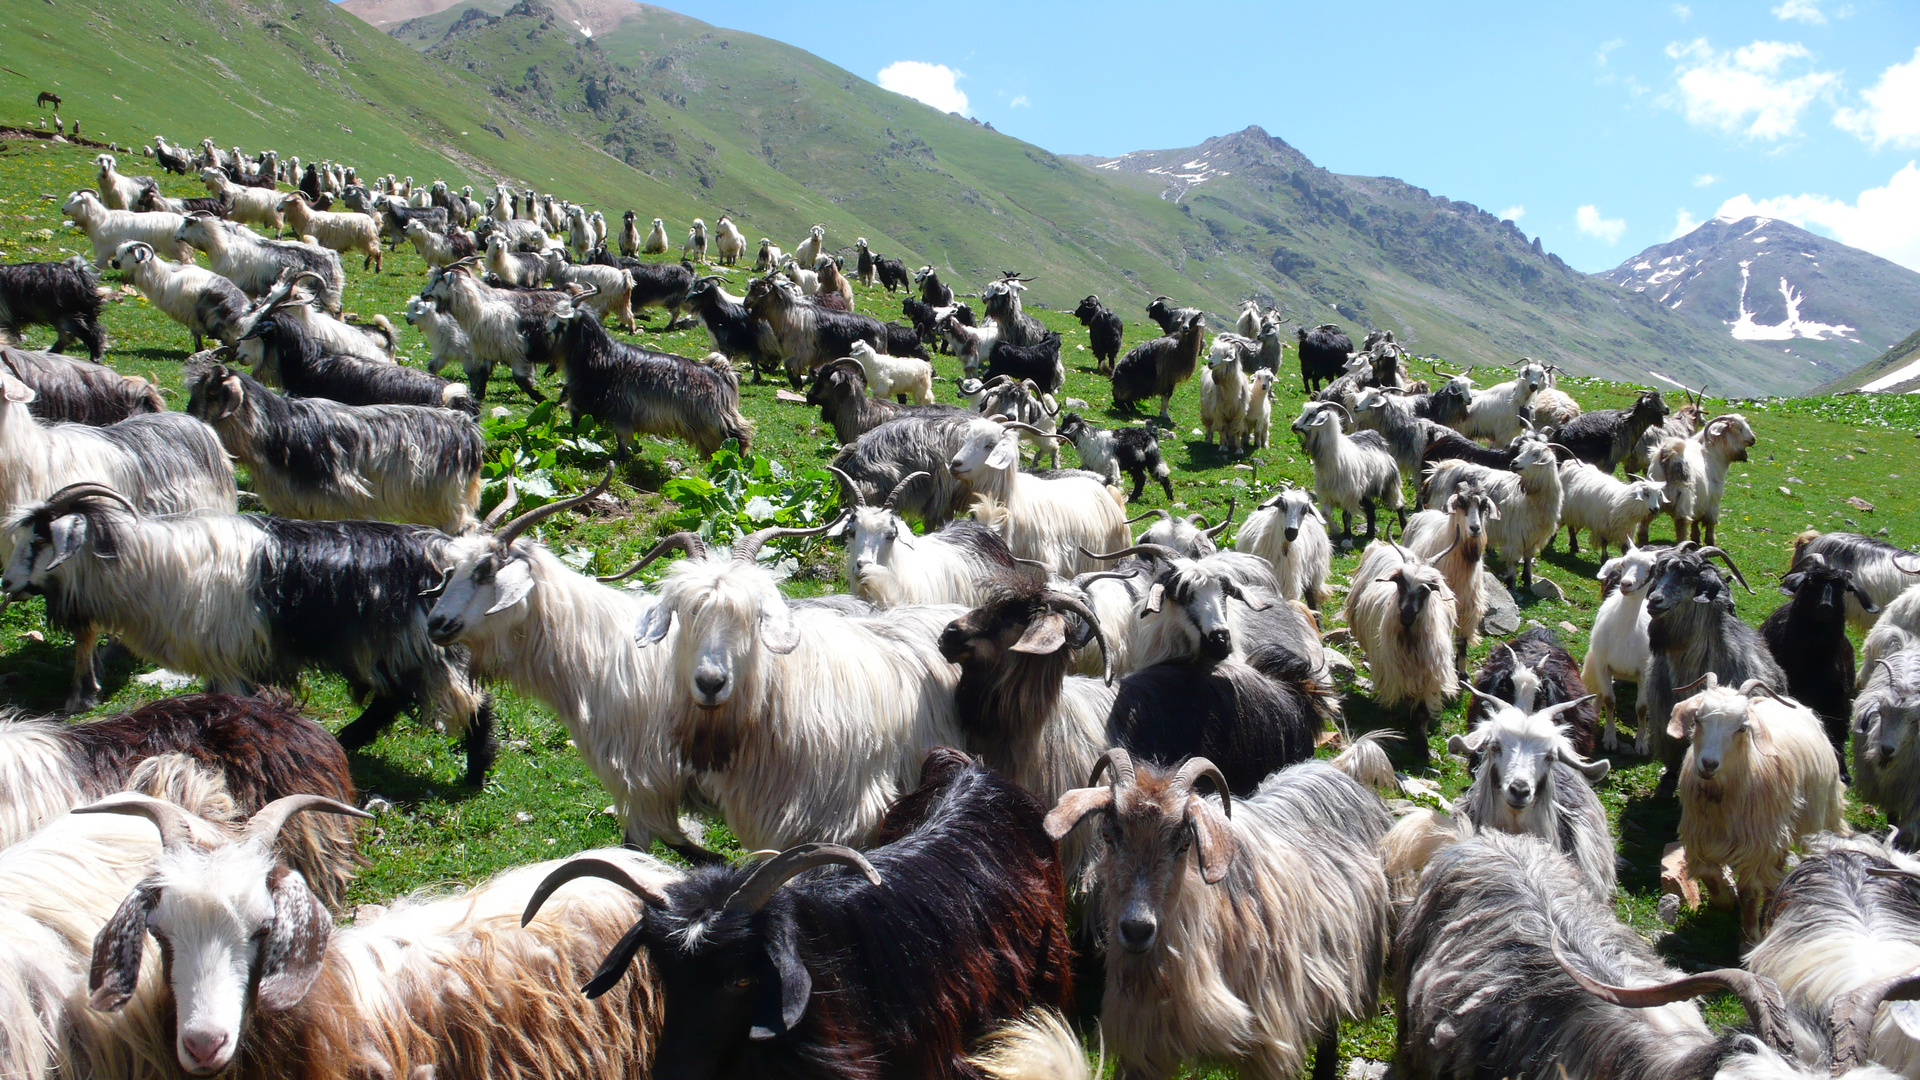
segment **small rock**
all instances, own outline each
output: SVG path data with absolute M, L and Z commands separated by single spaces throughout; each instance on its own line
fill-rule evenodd
M 134 677 L 136 683 L 166 691 L 175 691 L 191 685 L 195 682 L 195 676 L 185 674 L 164 669 L 158 669 Z M 34 636 L 33 632 L 27 636 Z
M 522 811 L 514 813 L 514 819 L 517 823 L 524 824 L 530 823 L 534 820 L 534 816 L 530 812 Z
M 395 806 L 388 800 L 376 794 L 368 796 L 362 806 L 365 811 L 377 815 L 392 812 Z
M 1789 484 L 1793 484 L 1804 485 L 1806 481 L 1794 476 L 1788 476 L 1786 479 Z
M 1544 624 L 1540 620 L 1529 618 L 1523 623 L 1527 629 L 1539 629 L 1544 628 Z
M 1579 632 L 1577 627 L 1569 621 L 1564 620 L 1557 624 L 1557 628 L 1568 634 L 1576 634 Z
M 1872 512 L 1876 509 L 1873 504 L 1857 496 L 1850 496 L 1845 500 L 1846 504 L 1864 512 Z
M 22 635 L 25 639 L 38 643 L 44 643 L 45 639 L 44 634 L 38 630 L 29 630 Z
M 496 406 L 491 411 L 491 416 L 496 419 L 506 419 L 512 417 L 512 411 L 508 407 L 502 406 Z
M 1857 454 L 1865 454 L 1870 452 L 1866 448 L 1858 446 L 1852 448 L 1853 452 Z
M 602 815 L 612 817 L 617 815 L 617 811 L 615 806 L 611 804 L 603 808 L 601 812 Z
M 1565 594 L 1557 584 L 1549 579 L 1543 577 L 1535 579 L 1531 590 L 1536 597 L 1565 602 Z
M 1345 1074 L 1345 1080 L 1380 1080 L 1385 1074 L 1387 1067 L 1386 1063 L 1370 1061 L 1364 1059 L 1356 1058 L 1349 1061 L 1348 1069 Z
M 1657 914 L 1662 923 L 1670 927 L 1677 925 L 1681 911 L 1681 900 L 1679 896 L 1670 893 L 1661 895 L 1657 905 Z
M 1891 535 L 1889 531 L 1886 527 L 1882 527 L 1876 531 L 1876 535 L 1882 537 L 1887 537 Z
M 1792 492 L 1787 486 L 1779 486 L 1777 489 L 1783 496 L 1791 496 Z
M 1504 585 L 1491 574 L 1483 570 L 1481 574 L 1481 585 L 1486 597 L 1486 608 L 1481 619 L 1480 628 L 1482 634 L 1493 636 L 1505 636 L 1514 633 L 1520 627 L 1520 613 L 1517 605 Z

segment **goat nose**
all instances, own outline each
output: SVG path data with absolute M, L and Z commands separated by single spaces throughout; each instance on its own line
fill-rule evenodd
M 1291 542 L 1297 540 L 1299 529 L 1296 527 L 1291 527 L 1284 530 L 1285 539 Z
M 1149 918 L 1127 918 L 1121 920 L 1119 928 L 1122 943 L 1129 951 L 1137 953 L 1146 951 L 1152 945 L 1157 933 L 1157 923 Z
M 1509 803 L 1514 806 L 1519 807 L 1526 805 L 1532 800 L 1533 794 L 1532 785 L 1523 781 L 1513 781 L 1506 786 L 1506 796 Z
M 187 1032 L 182 1035 L 181 1044 L 189 1059 L 188 1066 L 208 1067 L 217 1065 L 222 1050 L 228 1042 L 228 1035 L 224 1032 Z
M 1704 776 L 1712 776 L 1717 770 L 1720 763 L 1716 758 L 1702 758 L 1698 760 L 1697 765 L 1699 772 Z
M 697 689 L 702 695 L 710 698 L 718 695 L 725 687 L 728 679 L 722 674 L 714 672 L 703 672 L 695 675 L 694 682 Z
M 1233 645 L 1231 631 L 1224 629 L 1217 629 L 1207 633 L 1205 637 L 1204 650 L 1209 657 L 1215 659 L 1223 659 L 1232 653 Z

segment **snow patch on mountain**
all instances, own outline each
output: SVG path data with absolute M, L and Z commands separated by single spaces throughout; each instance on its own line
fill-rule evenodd
M 1800 309 L 1805 297 L 1803 292 L 1793 287 L 1784 275 L 1778 279 L 1778 286 L 1787 310 L 1786 318 L 1780 323 L 1771 325 L 1756 323 L 1747 302 L 1751 279 L 1752 260 L 1744 260 L 1739 263 L 1742 276 L 1738 319 L 1729 324 L 1732 336 L 1741 341 L 1784 341 L 1799 338 L 1821 341 L 1832 337 L 1853 340 L 1855 328 L 1841 324 L 1826 324 L 1800 318 Z

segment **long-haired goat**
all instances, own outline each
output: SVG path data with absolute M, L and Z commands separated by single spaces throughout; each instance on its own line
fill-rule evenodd
M 745 299 L 748 312 L 767 324 L 782 355 L 790 381 L 798 389 L 805 375 L 826 362 L 849 355 L 854 341 L 863 341 L 876 348 L 884 348 L 888 339 L 884 325 L 874 318 L 850 312 L 823 309 L 802 295 L 796 287 L 770 275 L 753 280 Z
M 195 252 L 177 233 L 186 219 L 182 215 L 166 212 L 141 212 L 107 209 L 92 191 L 80 190 L 72 193 L 62 206 L 62 212 L 87 235 L 93 250 L 93 267 L 104 270 L 120 246 L 129 239 L 142 241 L 182 262 L 193 262 Z
M 903 479 L 915 472 L 930 473 L 930 479 L 914 486 L 899 497 L 895 508 L 903 515 L 936 527 L 951 519 L 972 497 L 971 489 L 950 471 L 949 463 L 965 444 L 981 419 L 968 411 L 934 414 L 916 410 L 880 424 L 842 447 L 830 463 L 856 481 L 867 501 L 878 501 L 897 489 Z M 1017 462 L 1017 440 L 1012 454 Z
M 363 255 L 363 270 L 370 267 L 377 273 L 382 269 L 382 254 L 379 223 L 370 215 L 351 212 L 336 212 L 314 209 L 304 194 L 296 191 L 281 197 L 278 207 L 297 236 L 313 238 L 321 247 L 341 253 L 359 253 Z
M 1847 773 L 1845 750 L 1856 680 L 1853 647 L 1846 634 L 1846 608 L 1856 604 L 1869 614 L 1877 613 L 1879 607 L 1855 584 L 1850 570 L 1828 565 L 1824 556 L 1816 552 L 1807 555 L 1782 578 L 1779 590 L 1793 599 L 1775 609 L 1762 623 L 1761 632 L 1776 663 L 1786 675 L 1786 686 L 1778 688 L 1819 715 L 1841 765 L 1843 779 Z
M 1400 474 L 1389 446 L 1378 432 L 1362 431 L 1349 436 L 1342 433 L 1339 413 L 1346 414 L 1344 407 L 1332 402 L 1307 402 L 1292 427 L 1313 463 L 1315 496 L 1324 508 L 1341 510 L 1343 522 L 1343 542 L 1353 539 L 1352 518 L 1354 511 L 1365 511 L 1368 539 L 1376 537 L 1376 503 L 1395 511 L 1404 530 L 1406 520 Z
M 1544 366 L 1524 360 L 1516 374 L 1516 378 L 1473 393 L 1464 419 L 1455 426 L 1461 434 L 1471 439 L 1486 439 L 1497 445 L 1505 444 L 1531 429 L 1532 412 L 1530 403 L 1533 396 L 1546 387 L 1548 375 Z
M 1505 577 L 1510 584 L 1517 576 L 1521 588 L 1533 589 L 1533 563 L 1558 531 L 1564 494 L 1558 463 L 1551 444 L 1530 440 L 1521 445 L 1509 473 L 1459 461 L 1434 468 L 1427 476 L 1428 506 L 1432 509 L 1434 501 L 1457 490 L 1459 483 L 1469 483 L 1489 497 L 1500 512 L 1487 520 L 1487 545 L 1499 552 L 1505 565 Z
M 1669 507 L 1676 529 L 1676 541 L 1689 539 L 1713 547 L 1729 463 L 1748 460 L 1748 451 L 1757 441 L 1750 425 L 1740 414 L 1724 414 L 1710 419 L 1701 431 L 1686 439 L 1671 439 L 1661 444 L 1647 471 L 1648 478 L 1665 483 L 1670 503 Z
M 158 390 L 146 378 L 121 374 L 106 365 L 49 352 L 0 348 L 0 367 L 34 392 L 34 399 L 28 403 L 29 412 L 41 421 L 107 426 L 135 416 L 165 412 L 165 405 Z
M 1614 684 L 1617 679 L 1638 683 L 1650 655 L 1648 632 L 1650 616 L 1645 603 L 1658 550 L 1641 546 L 1605 563 L 1595 577 L 1603 583 L 1603 598 L 1590 629 L 1588 650 L 1581 667 L 1581 680 L 1586 690 L 1597 696 L 1598 710 L 1606 723 L 1600 747 L 1611 752 L 1619 747 L 1617 732 L 1618 710 Z M 1636 721 L 1635 752 L 1644 755 L 1650 751 L 1650 733 Z
M 1486 494 L 1468 483 L 1461 483 L 1446 500 L 1443 510 L 1423 510 L 1409 517 L 1400 541 L 1420 556 L 1433 561 L 1446 581 L 1456 600 L 1455 665 L 1464 671 L 1466 651 L 1479 642 L 1481 622 L 1488 607 L 1487 590 L 1483 579 L 1488 523 L 1500 517 L 1500 510 Z
M 1107 551 L 1127 546 L 1129 539 L 1120 491 L 1084 474 L 1048 479 L 1018 471 L 1020 430 L 1037 430 L 1028 425 L 982 418 L 968 422 L 963 439 L 946 465 L 952 476 L 972 492 L 976 500 L 975 518 L 999 530 L 1016 556 L 1044 563 L 1050 572 L 1069 577 L 1105 566 L 1105 562 L 1085 556 L 1086 550 Z
M 392 362 L 382 362 L 349 355 L 330 354 L 294 320 L 275 314 L 260 316 L 246 332 L 241 345 L 258 341 L 259 358 L 253 374 L 263 382 L 276 383 L 294 396 L 325 398 L 348 405 L 397 404 L 454 408 L 477 415 L 479 404 L 467 385 Z
M 832 465 L 851 503 L 828 536 L 847 535 L 844 575 L 850 592 L 877 606 L 888 607 L 904 604 L 961 604 L 972 608 L 987 600 L 1009 576 L 1024 576 L 1001 535 L 974 521 L 959 521 L 917 537 L 894 507 L 904 490 L 931 478 L 925 473 L 914 473 L 903 479 L 878 507 L 869 505 L 859 485 Z
M 238 342 L 247 325 L 250 298 L 227 278 L 192 263 L 173 263 L 160 258 L 150 244 L 133 239 L 121 245 L 111 264 L 122 271 L 149 303 L 190 332 L 193 352 L 200 351 L 207 336 L 229 345 Z
M 1337 324 L 1323 324 L 1310 329 L 1304 326 L 1297 328 L 1297 350 L 1301 371 L 1303 393 L 1316 393 L 1324 383 L 1338 378 L 1343 372 L 1349 356 L 1353 351 L 1353 341 Z
M 1529 713 L 1580 699 L 1583 704 L 1563 716 L 1560 724 L 1575 752 L 1584 757 L 1595 753 L 1599 727 L 1596 707 L 1586 701 L 1595 696 L 1584 686 L 1578 664 L 1551 627 L 1533 627 L 1494 649 L 1473 676 L 1470 684 L 1476 696 L 1467 713 L 1468 727 L 1493 717 L 1504 700 Z
M 1659 482 L 1637 477 L 1625 484 L 1590 463 L 1572 460 L 1560 463 L 1559 470 L 1563 492 L 1561 523 L 1567 530 L 1569 553 L 1578 554 L 1578 534 L 1583 529 L 1588 531 L 1590 546 L 1598 546 L 1600 559 L 1604 562 L 1610 545 L 1625 550 L 1643 526 L 1660 512 L 1666 501 L 1665 486 Z
M 1416 762 L 1423 766 L 1429 757 L 1428 736 L 1432 721 L 1440 715 L 1443 701 L 1458 692 L 1458 678 L 1452 650 L 1458 611 L 1453 593 L 1434 563 L 1390 542 L 1376 541 L 1366 549 L 1354 574 L 1343 615 L 1367 658 L 1376 700 L 1386 708 L 1405 707 L 1409 713 L 1407 736 Z
M 1302 601 L 1317 612 L 1330 596 L 1327 580 L 1330 572 L 1331 544 L 1325 529 L 1325 516 L 1306 489 L 1292 487 L 1289 480 L 1282 491 L 1261 504 L 1248 515 L 1235 537 L 1234 550 L 1262 557 L 1272 566 L 1282 599 Z
M 1104 375 L 1111 373 L 1124 341 L 1124 324 L 1120 317 L 1101 303 L 1097 295 L 1090 295 L 1081 301 L 1072 313 L 1089 332 L 1091 349 L 1096 361 L 1098 373 Z
M 1810 554 L 1819 553 L 1831 567 L 1849 569 L 1857 587 L 1879 607 L 1887 608 L 1908 589 L 1920 583 L 1920 554 L 1873 537 L 1850 533 L 1820 533 L 1810 530 L 1797 535 L 1793 541 L 1792 564 L 1797 565 Z M 1875 617 L 1850 596 L 1847 603 L 1849 624 L 1863 633 L 1875 626 Z
M 1159 418 L 1169 427 L 1173 426 L 1167 412 L 1171 397 L 1194 372 L 1198 365 L 1204 339 L 1204 317 L 1196 312 L 1178 330 L 1135 346 L 1114 366 L 1112 377 L 1113 404 L 1117 408 L 1132 409 L 1140 402 L 1155 396 L 1160 398 Z
M 856 359 L 849 357 L 824 365 L 815 372 L 806 396 L 806 404 L 821 408 L 821 418 L 833 427 L 835 440 L 843 445 L 852 444 L 863 435 L 892 420 L 905 416 L 949 420 L 960 424 L 972 418 L 972 413 L 959 407 L 939 404 L 903 405 L 867 394 L 867 380 L 863 367 Z
M 100 361 L 105 338 L 98 322 L 103 303 L 97 291 L 98 273 L 78 255 L 61 262 L 40 262 L 0 265 L 0 345 L 19 345 L 21 328 L 31 325 L 51 326 L 57 332 L 53 352 L 64 352 L 76 341 L 86 349 L 92 361 Z
M 1391 822 L 1379 798 L 1336 769 L 1315 762 L 1297 765 L 1269 777 L 1252 797 L 1235 803 L 1217 766 L 1197 756 L 1166 772 L 1116 749 L 1099 761 L 1086 787 L 1067 792 L 1046 819 L 1048 834 L 1061 839 L 1089 817 L 1098 817 L 1104 840 L 1096 865 L 1091 917 L 1107 946 L 1103 1031 L 1128 1073 L 1168 1075 L 1185 1062 L 1227 1059 L 1260 1076 L 1293 1076 L 1302 1070 L 1309 1047 L 1316 1052 L 1315 1080 L 1333 1078 L 1340 1023 L 1370 1016 L 1387 959 L 1390 931 L 1389 890 L 1376 848 Z M 1213 788 L 1218 801 L 1196 791 L 1203 783 Z
M 1851 724 L 1853 773 L 1858 797 L 1879 807 L 1898 832 L 1899 845 L 1910 851 L 1920 839 L 1920 652 L 1909 648 L 1868 662 L 1865 681 L 1856 697 Z

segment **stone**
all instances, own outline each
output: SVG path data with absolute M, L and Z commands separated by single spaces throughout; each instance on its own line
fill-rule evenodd
M 1535 578 L 1531 590 L 1536 597 L 1564 602 L 1566 598 L 1564 593 L 1556 583 L 1544 577 Z
M 1500 581 L 1488 572 L 1481 570 L 1481 584 L 1486 597 L 1486 607 L 1480 623 L 1480 631 L 1483 635 L 1506 636 L 1518 631 L 1521 622 L 1519 610 L 1510 593 Z

